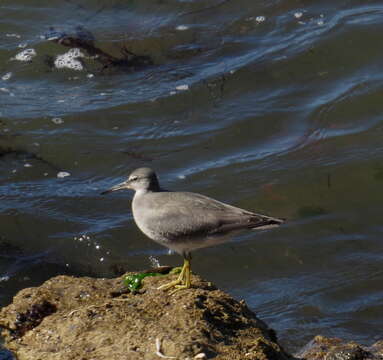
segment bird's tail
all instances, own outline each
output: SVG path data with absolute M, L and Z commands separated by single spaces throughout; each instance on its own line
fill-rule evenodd
M 273 228 L 278 227 L 284 223 L 286 219 L 275 218 L 263 215 L 257 214 L 258 220 L 259 221 L 253 225 L 255 226 L 251 226 L 251 229 L 262 230 L 270 229 Z M 260 222 L 259 218 L 261 218 Z

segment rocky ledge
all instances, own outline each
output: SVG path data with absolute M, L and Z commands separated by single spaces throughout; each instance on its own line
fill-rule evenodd
M 0 311 L 0 324 L 6 347 L 13 352 L 19 360 L 59 359 L 72 360 L 125 359 L 129 360 L 170 358 L 177 359 L 265 359 L 286 360 L 290 357 L 277 342 L 275 332 L 269 328 L 250 311 L 244 302 L 239 302 L 220 290 L 196 276 L 192 278 L 194 286 L 190 289 L 177 292 L 172 295 L 156 288 L 170 279 L 172 275 L 164 276 L 146 277 L 143 282 L 143 286 L 137 293 L 121 291 L 122 278 L 110 279 L 78 278 L 67 276 L 58 276 L 47 281 L 39 287 L 23 289 L 14 298 L 13 303 Z
M 121 285 L 125 276 L 114 279 L 77 278 L 68 276 L 58 276 L 47 281 L 39 287 L 24 289 L 17 294 L 11 304 L 0 311 L 0 326 L 6 347 L 13 352 L 18 360 L 114 360 L 203 359 L 230 359 L 285 360 L 299 358 L 314 360 L 383 360 L 383 340 L 368 348 L 354 343 L 345 343 L 338 339 L 330 339 L 318 336 L 293 358 L 278 343 L 276 334 L 249 309 L 243 301 L 237 301 L 211 284 L 194 275 L 192 279 L 194 286 L 190 289 L 170 294 L 156 288 L 171 279 L 172 275 L 147 277 L 143 281 L 143 286 L 137 291 L 128 291 Z

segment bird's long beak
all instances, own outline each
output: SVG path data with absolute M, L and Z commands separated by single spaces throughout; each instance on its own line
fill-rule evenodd
M 128 179 L 125 181 L 114 186 L 100 193 L 102 195 L 110 193 L 116 191 L 124 189 L 128 189 L 130 188 Z

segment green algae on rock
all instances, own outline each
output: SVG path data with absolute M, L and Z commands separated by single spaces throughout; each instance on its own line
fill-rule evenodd
M 155 273 L 138 273 L 131 275 L 127 275 L 123 280 L 124 285 L 133 293 L 140 289 L 142 286 L 142 282 L 145 277 L 152 276 L 160 276 L 163 274 Z
M 180 267 L 171 268 L 167 266 L 162 266 L 162 267 L 155 269 L 155 272 L 145 271 L 145 272 L 130 274 L 126 275 L 123 279 L 123 283 L 130 292 L 134 293 L 138 291 L 143 285 L 143 279 L 149 276 L 158 276 L 170 274 L 176 274 L 180 273 L 181 269 Z

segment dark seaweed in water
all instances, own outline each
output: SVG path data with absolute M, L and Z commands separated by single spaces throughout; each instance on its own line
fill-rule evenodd
M 86 52 L 86 54 L 102 65 L 101 71 L 110 68 L 121 68 L 128 69 L 131 71 L 135 71 L 154 64 L 150 56 L 142 55 L 138 55 L 129 50 L 124 45 L 121 50 L 122 57 L 116 57 L 95 46 L 94 42 L 95 38 L 89 31 L 80 26 L 78 26 L 74 35 L 69 35 L 65 33 L 59 33 L 53 28 L 50 29 L 50 34 L 46 36 L 47 39 L 55 42 L 63 46 L 71 48 L 79 48 Z
M 37 154 L 34 153 L 29 151 L 10 146 L 8 146 L 2 147 L 0 144 L 0 159 L 6 156 L 13 156 L 17 158 L 26 159 L 34 159 L 39 161 L 47 165 L 53 169 L 58 171 L 62 170 L 60 168 L 48 161 L 43 158 Z
M 23 250 L 16 246 L 12 244 L 4 237 L 0 235 L 0 255 L 4 254 L 8 256 L 8 255 L 12 254 L 19 255 L 23 254 Z

